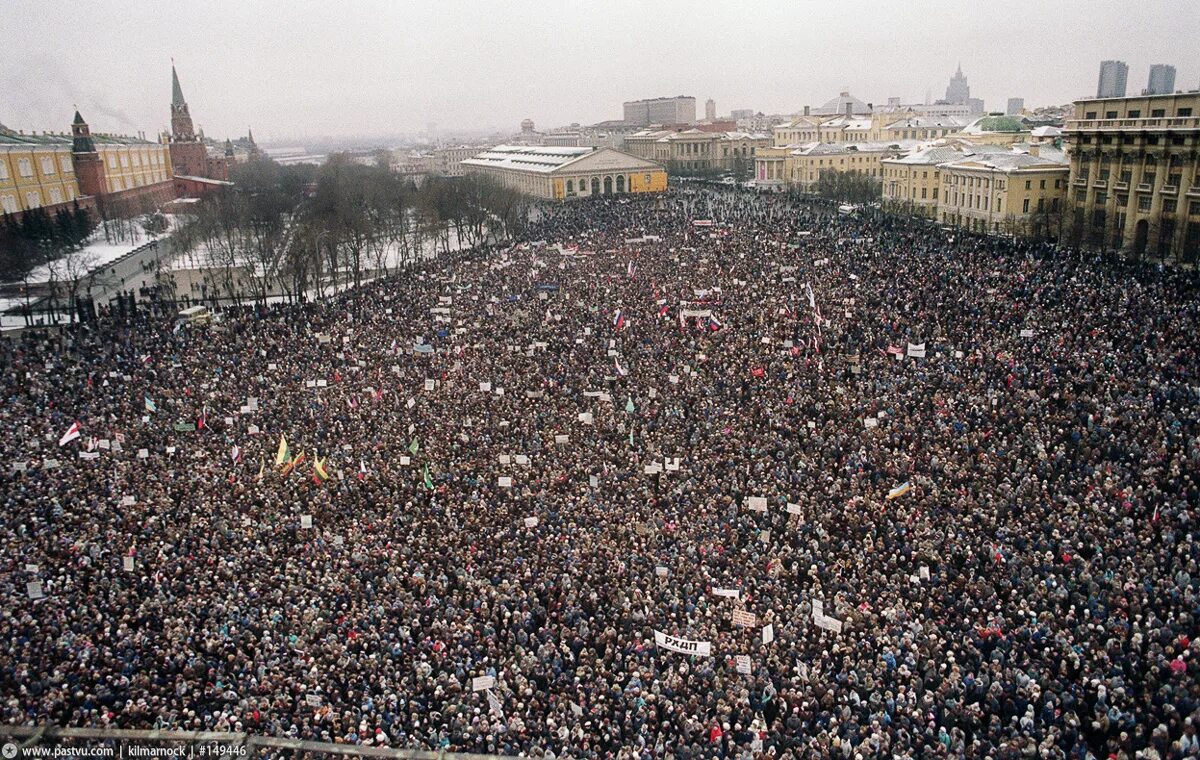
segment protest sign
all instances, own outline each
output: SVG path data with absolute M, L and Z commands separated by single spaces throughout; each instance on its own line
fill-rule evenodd
M 706 641 L 695 641 L 674 636 L 655 630 L 654 633 L 656 646 L 679 653 L 703 656 L 711 656 L 711 643 Z

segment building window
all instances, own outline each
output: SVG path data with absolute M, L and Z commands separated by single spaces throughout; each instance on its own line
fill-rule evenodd
M 1030 198 L 1025 198 L 1023 202 L 1022 209 L 1023 213 L 1029 213 L 1030 207 Z
M 1140 211 L 1147 212 L 1151 210 L 1152 198 L 1147 195 L 1139 196 L 1138 205 L 1138 210 Z
M 20 158 L 18 161 L 18 166 L 19 174 L 23 177 L 31 177 L 33 174 L 31 161 L 27 158 Z
M 36 191 L 32 191 L 26 193 L 26 204 L 27 208 L 36 208 L 41 206 L 41 202 L 40 193 Z
M 56 187 L 50 189 L 50 199 L 52 204 L 57 204 L 63 202 L 62 194 L 60 189 Z
M 1189 213 L 1192 215 L 1200 215 L 1200 201 L 1191 201 L 1189 205 Z
M 1095 202 L 1098 205 L 1104 205 L 1107 201 L 1107 192 L 1097 192 Z
M 108 157 L 108 162 L 109 168 L 113 169 L 117 168 L 117 160 L 115 154 L 110 154 Z
M 55 174 L 55 167 L 53 159 L 50 157 L 41 157 L 41 167 L 43 175 L 48 176 Z
M 1163 205 L 1162 209 L 1164 213 L 1174 213 L 1177 209 L 1177 202 L 1174 198 L 1163 199 Z
M 69 156 L 61 156 L 59 160 L 61 171 L 65 174 L 72 173 L 72 167 L 71 160 Z
M 0 161 L 0 180 L 9 178 L 9 172 L 7 162 L 3 161 Z

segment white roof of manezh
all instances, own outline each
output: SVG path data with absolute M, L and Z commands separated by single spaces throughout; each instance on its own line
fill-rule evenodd
M 547 174 L 562 170 L 587 170 L 628 169 L 637 170 L 661 167 L 656 163 L 610 148 L 500 145 L 482 152 L 461 162 L 464 166 L 481 167 Z

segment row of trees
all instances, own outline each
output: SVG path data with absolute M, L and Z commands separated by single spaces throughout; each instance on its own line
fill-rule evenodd
M 826 199 L 849 203 L 869 203 L 879 201 L 882 193 L 882 186 L 879 180 L 864 173 L 827 170 L 820 172 L 816 185 L 816 193 Z
M 78 250 L 86 243 L 94 228 L 92 217 L 76 203 L 70 208 L 60 208 L 52 214 L 44 208 L 37 208 L 24 213 L 18 221 L 14 215 L 5 214 L 0 220 L 0 282 L 11 282 L 23 280 L 35 269 L 58 259 L 64 255 Z
M 367 166 L 341 154 L 321 166 L 282 166 L 264 158 L 232 167 L 233 188 L 197 203 L 195 220 L 176 235 L 176 246 L 192 269 L 202 273 L 204 292 L 241 303 L 280 295 L 297 299 L 309 294 L 319 296 L 381 276 L 422 258 L 517 235 L 528 217 L 528 198 L 479 175 L 456 178 L 431 177 L 418 186 L 391 172 L 382 161 Z

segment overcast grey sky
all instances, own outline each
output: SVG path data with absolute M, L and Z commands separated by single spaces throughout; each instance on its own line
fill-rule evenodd
M 157 132 L 169 124 L 170 60 L 174 56 L 193 118 L 212 137 L 239 135 L 251 124 L 259 141 L 284 141 L 309 135 L 363 136 L 422 130 L 431 121 L 443 128 L 511 129 L 528 116 L 539 128 L 620 118 L 622 100 L 681 94 L 716 100 L 719 114 L 737 108 L 786 113 L 822 103 L 845 87 L 866 102 L 884 102 L 889 95 L 920 103 L 929 88 L 939 98 L 959 60 L 974 95 L 999 110 L 1010 95 L 1024 97 L 1028 106 L 1063 103 L 1095 92 L 1099 60 L 1117 57 L 1130 63 L 1129 93 L 1144 88 L 1150 63 L 1172 63 L 1178 68 L 1176 88 L 1200 87 L 1196 42 L 1200 34 L 1200 0 L 851 0 L 636 1 L 494 0 L 488 2 L 375 0 L 90 0 L 0 0 L 4 42 L 0 49 L 0 123 L 23 129 L 67 129 L 75 103 L 96 130 Z

